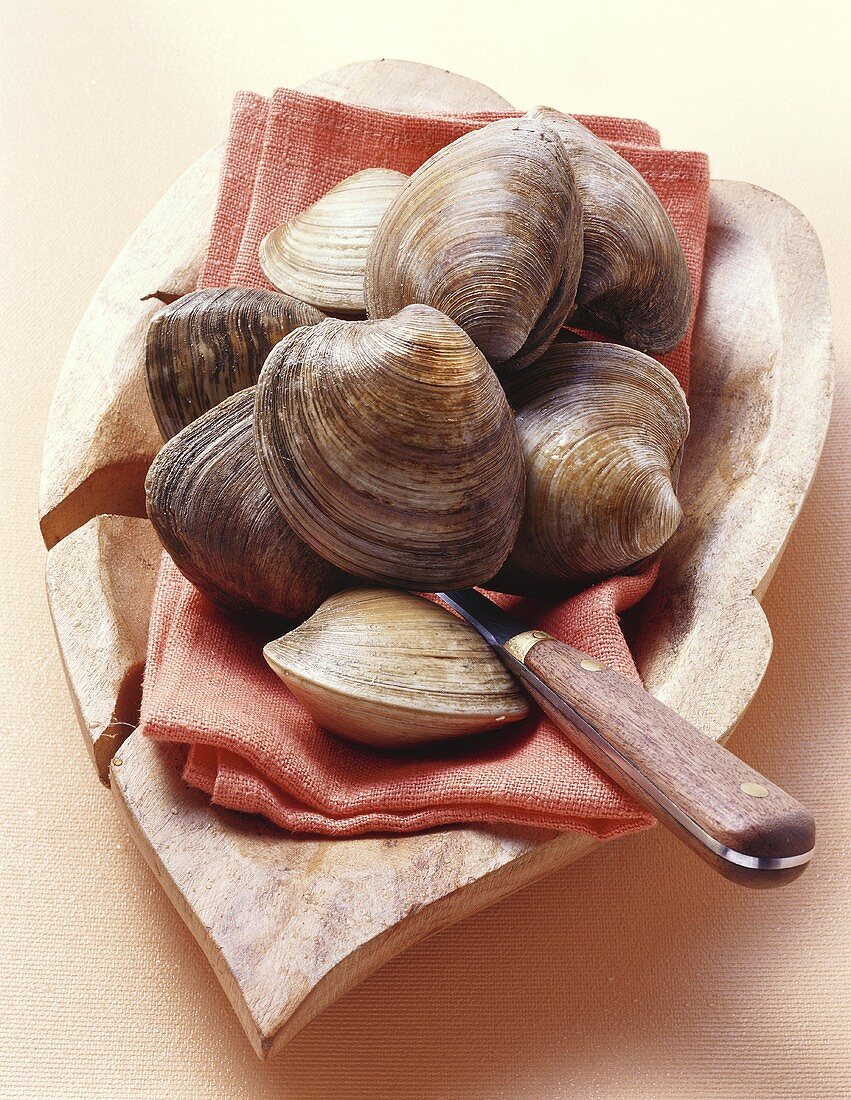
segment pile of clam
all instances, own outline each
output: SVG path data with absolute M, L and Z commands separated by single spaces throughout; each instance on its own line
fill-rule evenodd
M 147 478 L 148 513 L 174 564 L 211 600 L 233 612 L 279 616 L 302 624 L 265 648 L 267 660 L 324 725 L 358 739 L 384 744 L 491 729 L 527 713 L 523 695 L 477 634 L 447 611 L 399 589 L 429 592 L 474 585 L 557 596 L 650 561 L 671 537 L 682 517 L 674 490 L 689 417 L 677 380 L 650 354 L 668 351 L 683 339 L 693 308 L 688 273 L 677 235 L 654 192 L 631 166 L 571 117 L 544 108 L 473 131 L 438 152 L 410 177 L 375 167 L 344 180 L 298 217 L 272 231 L 260 245 L 260 266 L 276 291 L 238 288 L 199 290 L 165 307 L 150 323 L 146 365 L 150 400 L 165 442 Z M 565 325 L 616 341 L 579 340 Z

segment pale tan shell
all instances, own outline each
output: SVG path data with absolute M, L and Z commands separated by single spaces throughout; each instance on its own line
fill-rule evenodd
M 504 119 L 467 134 L 436 153 L 413 174 L 378 226 L 367 264 L 366 298 L 369 317 L 388 317 L 410 303 L 424 303 L 443 311 L 464 329 L 492 365 L 509 369 L 530 363 L 550 344 L 572 308 L 582 262 L 582 213 L 570 164 L 562 142 L 550 125 L 532 119 Z
M 645 352 L 663 353 L 678 345 L 687 331 L 693 308 L 691 285 L 682 246 L 661 201 L 637 170 L 577 120 L 552 109 L 541 106 L 527 116 L 546 122 L 558 132 L 568 153 L 583 207 L 584 231 L 584 259 L 576 300 L 579 310 L 571 320 Z
M 266 645 L 263 653 L 269 665 L 322 726 L 349 739 L 376 746 L 399 747 L 497 729 L 527 717 L 529 706 L 523 691 L 478 633 L 450 612 L 418 596 L 396 590 L 358 588 L 332 595 L 303 625 Z
M 259 252 L 261 269 L 269 282 L 280 290 L 335 316 L 365 317 L 364 278 L 368 252 L 379 222 L 409 178 L 404 174 L 384 168 L 369 168 L 361 171 L 341 181 L 314 204 L 291 221 L 275 228 L 261 242 Z
M 513 378 L 509 386 L 526 468 L 526 499 L 523 519 L 514 550 L 493 586 L 507 591 L 534 592 L 584 585 L 633 567 L 659 551 L 678 527 L 682 514 L 675 492 L 683 445 L 690 425 L 686 399 L 674 376 L 657 361 L 635 350 L 609 343 L 555 343 L 533 368 Z
M 523 497 L 523 465 L 512 413 L 496 375 L 464 332 L 441 312 L 416 304 L 385 320 L 356 322 L 332 320 L 292 333 L 272 351 L 260 375 L 255 416 L 258 451 L 270 489 L 293 528 L 316 552 L 347 571 L 378 582 L 427 591 L 478 584 L 497 570 L 509 553 L 518 528 Z
M 328 595 L 351 583 L 351 579 L 317 556 L 295 534 L 278 509 L 267 488 L 257 459 L 252 429 L 254 390 L 253 386 L 234 395 L 189 425 L 163 446 L 151 466 L 146 481 L 148 515 L 164 547 L 183 574 L 217 605 L 240 612 L 260 612 L 300 621 L 310 614 Z
M 188 294 L 171 303 L 153 317 L 148 330 L 146 348 L 146 376 L 148 392 L 154 415 L 164 439 L 169 439 L 186 425 L 236 392 L 256 383 L 262 365 L 271 348 L 285 335 L 299 326 L 318 324 L 325 316 L 314 308 L 286 295 L 258 289 L 231 287 L 205 289 Z

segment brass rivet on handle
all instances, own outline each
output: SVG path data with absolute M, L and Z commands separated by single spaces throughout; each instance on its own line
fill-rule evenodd
M 580 667 L 588 671 L 601 671 L 605 669 L 605 667 L 592 659 L 588 658 L 580 660 Z
M 766 797 L 769 793 L 768 789 L 759 784 L 747 782 L 740 785 L 740 790 L 746 794 L 755 797 Z

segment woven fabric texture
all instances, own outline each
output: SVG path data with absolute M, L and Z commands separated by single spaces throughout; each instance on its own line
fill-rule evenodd
M 501 8 L 483 0 L 433 5 L 284 6 L 274 1 L 122 4 L 92 0 L 83 19 L 73 4 L 8 5 L 4 14 L 3 118 L 4 224 L 9 240 L 2 298 L 7 324 L 0 355 L 5 400 L 0 407 L 0 511 L 3 515 L 0 710 L 0 1096 L 13 1100 L 648 1100 L 844 1100 L 851 1096 L 848 861 L 851 626 L 851 255 L 847 108 L 849 88 L 844 4 L 769 5 L 725 1 L 687 8 L 678 0 Z M 48 613 L 36 509 L 45 419 L 68 343 L 108 266 L 146 212 L 189 164 L 221 138 L 234 89 L 300 82 L 349 60 L 382 55 L 427 61 L 475 76 L 525 108 L 543 102 L 645 114 L 672 137 L 710 149 L 715 178 L 751 181 L 792 202 L 812 221 L 824 247 L 833 300 L 839 388 L 831 428 L 815 482 L 763 604 L 774 638 L 774 655 L 759 694 L 730 739 L 731 749 L 801 799 L 817 815 L 819 854 L 805 876 L 782 891 L 742 891 L 718 877 L 661 828 L 625 838 L 407 951 L 336 1002 L 271 1063 L 257 1060 L 200 947 L 130 838 L 112 798 L 99 782 L 83 744 Z
M 652 820 L 565 740 L 537 708 L 526 721 L 463 748 L 440 746 L 406 756 L 349 744 L 323 730 L 264 663 L 261 650 L 269 636 L 218 611 L 185 580 L 165 556 L 155 597 L 142 709 L 142 728 L 150 738 L 190 745 L 184 772 L 186 781 L 208 792 L 217 805 L 259 814 L 292 831 L 342 836 L 374 831 L 404 832 L 459 822 L 520 824 L 574 830 L 606 840 L 647 826 Z M 280 89 L 268 101 L 244 92 L 234 102 L 222 186 L 202 284 L 267 286 L 259 266 L 258 246 L 266 232 L 310 205 L 336 183 L 364 167 L 381 166 L 411 173 L 439 148 L 497 115 L 422 117 L 383 112 Z M 708 162 L 703 154 L 662 150 L 655 130 L 638 121 L 584 117 L 586 125 L 636 165 L 663 201 L 682 241 L 697 300 L 708 206 Z M 521 618 L 638 679 L 617 616 L 647 594 L 655 575 L 652 569 L 643 576 L 614 578 L 554 606 L 516 598 L 500 600 Z M 665 360 L 684 385 L 688 384 L 689 335 Z

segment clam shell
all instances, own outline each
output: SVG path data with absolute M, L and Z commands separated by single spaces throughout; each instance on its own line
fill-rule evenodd
M 496 375 L 464 332 L 439 311 L 417 304 L 386 320 L 355 322 L 329 320 L 317 327 L 300 329 L 278 344 L 267 360 L 258 383 L 255 422 L 258 451 L 271 492 L 294 529 L 318 554 L 353 574 L 387 584 L 430 591 L 479 583 L 496 571 L 509 554 L 519 523 L 523 497 L 523 466 L 512 414 Z
M 280 290 L 333 315 L 344 317 L 361 317 L 365 316 L 364 277 L 368 252 L 379 222 L 408 179 L 405 174 L 382 168 L 371 168 L 359 172 L 340 182 L 314 204 L 291 221 L 275 228 L 261 242 L 259 252 L 261 268 L 269 282 Z
M 266 486 L 256 454 L 252 429 L 254 387 L 237 393 L 181 431 L 162 447 L 150 468 L 146 481 L 147 513 L 163 545 L 181 572 L 212 601 L 230 611 L 264 613 L 299 621 L 310 615 L 326 597 L 352 581 L 319 557 L 300 540 L 282 516 Z
M 448 611 L 420 597 L 396 590 L 359 588 L 340 592 L 326 600 L 311 618 L 291 632 L 266 645 L 263 653 L 269 665 L 322 726 L 351 740 L 381 747 L 400 747 L 497 729 L 526 717 L 530 706 L 519 686 L 478 633 Z
M 680 524 L 682 513 L 675 491 L 682 450 L 690 426 L 685 395 L 673 375 L 657 361 L 637 351 L 613 343 L 556 343 L 530 370 L 512 379 L 509 388 L 526 468 L 526 502 L 520 532 L 506 566 L 491 586 L 507 591 L 528 592 L 581 586 L 636 566 L 661 549 Z
M 693 306 L 691 285 L 682 247 L 670 219 L 654 191 L 635 168 L 574 118 L 541 106 L 527 116 L 547 123 L 558 133 L 568 154 L 583 208 L 584 232 L 584 256 L 576 299 L 579 309 L 570 322 L 585 326 L 645 352 L 664 353 L 679 344 L 689 327 Z
M 189 423 L 236 392 L 256 383 L 262 365 L 271 348 L 285 335 L 300 325 L 318 324 L 325 316 L 314 308 L 290 297 L 269 291 L 244 288 L 212 288 L 191 293 L 176 300 L 154 316 L 148 330 L 146 348 L 146 378 L 149 397 L 156 421 L 164 439 L 169 439 Z
M 554 337 L 572 307 L 582 262 L 582 212 L 570 164 L 563 144 L 549 124 L 533 119 L 503 119 L 469 133 L 439 151 L 413 174 L 378 226 L 367 264 L 366 298 L 369 317 L 388 317 L 410 303 L 424 303 L 440 310 L 460 324 L 493 366 L 518 367 L 534 360 Z

